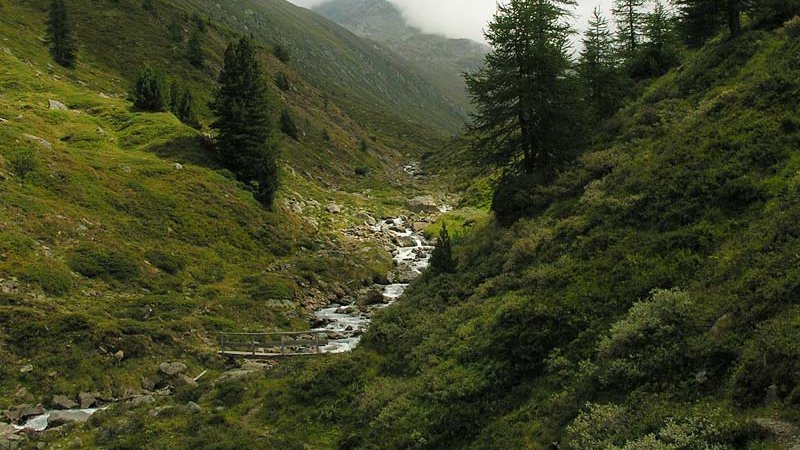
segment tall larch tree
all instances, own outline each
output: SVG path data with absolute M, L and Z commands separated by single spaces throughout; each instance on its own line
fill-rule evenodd
M 574 149 L 571 140 L 574 135 L 574 121 L 570 118 L 576 110 L 575 104 L 578 100 L 569 52 L 568 40 L 573 31 L 567 23 L 570 8 L 576 4 L 573 0 L 511 0 L 507 3 L 501 3 L 485 34 L 492 50 L 486 57 L 484 68 L 465 77 L 476 110 L 468 130 L 482 161 L 521 169 L 526 173 L 550 171 Z
M 578 71 L 587 91 L 587 98 L 592 114 L 597 118 L 608 117 L 618 109 L 622 97 L 624 96 L 622 86 L 623 81 L 616 50 L 614 46 L 614 37 L 608 26 L 608 21 L 596 7 L 588 23 L 588 28 L 583 39 L 583 49 L 580 55 Z
M 218 118 L 212 126 L 218 133 L 216 144 L 219 156 L 224 164 L 243 181 L 252 187 L 255 197 L 267 207 L 271 207 L 279 184 L 278 151 L 275 136 L 274 110 L 270 100 L 266 78 L 258 59 L 256 46 L 252 38 L 244 37 L 228 46 L 225 52 L 223 69 L 219 77 L 219 88 L 214 101 L 211 106 Z
M 612 11 L 614 17 L 618 28 L 618 38 L 626 57 L 631 58 L 635 52 L 639 43 L 642 32 L 645 0 L 615 0 Z
M 67 6 L 65 0 L 51 0 L 49 10 L 49 17 L 46 25 L 47 41 L 51 55 L 56 62 L 65 67 L 71 68 L 75 66 L 77 58 L 76 55 L 76 46 L 72 35 L 70 18 Z

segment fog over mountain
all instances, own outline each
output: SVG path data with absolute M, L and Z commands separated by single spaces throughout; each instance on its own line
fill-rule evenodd
M 495 11 L 497 3 L 493 0 L 390 0 L 396 7 L 402 11 L 410 25 L 420 28 L 423 32 L 442 34 L 451 38 L 467 38 L 478 41 L 483 41 L 483 30 Z M 591 12 L 596 6 L 600 6 L 608 14 L 612 0 L 579 0 L 575 15 L 574 23 L 577 29 L 583 29 Z M 290 0 L 291 2 L 304 7 L 313 8 L 331 0 Z

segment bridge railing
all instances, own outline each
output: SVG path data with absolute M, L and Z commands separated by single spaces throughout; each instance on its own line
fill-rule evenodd
M 328 344 L 327 333 L 323 331 L 305 331 L 301 332 L 248 333 L 219 333 L 220 354 L 232 356 L 251 357 L 268 357 L 313 355 L 322 353 L 322 347 Z

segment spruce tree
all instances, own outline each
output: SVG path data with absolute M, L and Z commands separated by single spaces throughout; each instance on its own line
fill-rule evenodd
M 195 30 L 190 37 L 187 44 L 187 54 L 190 64 L 198 68 L 202 68 L 205 63 L 205 56 L 202 48 L 201 37 L 201 31 Z
M 159 112 L 165 111 L 168 105 L 167 90 L 163 76 L 159 73 L 149 68 L 146 68 L 138 75 L 130 94 L 135 109 L 142 111 Z
M 619 65 L 612 33 L 609 29 L 607 20 L 602 14 L 599 9 L 595 8 L 583 40 L 583 48 L 581 52 L 578 69 L 587 91 L 587 98 L 591 111 L 596 118 L 604 118 L 613 114 L 618 108 L 623 95 L 623 78 Z
M 576 4 L 573 0 L 511 0 L 500 5 L 486 33 L 486 38 L 492 48 L 481 71 L 466 76 L 467 85 L 476 109 L 468 129 L 481 160 L 505 166 L 512 166 L 526 173 L 541 172 L 552 172 L 559 162 L 572 156 L 576 148 L 576 114 L 580 109 L 574 78 L 570 74 L 572 67 L 568 50 L 572 29 L 566 22 L 570 8 Z
M 65 0 L 51 0 L 49 11 L 49 17 L 47 23 L 47 40 L 51 55 L 56 62 L 65 67 L 71 68 L 75 66 L 76 60 L 76 46 L 72 37 L 69 14 Z
M 198 130 L 201 126 L 196 112 L 196 108 L 193 94 L 189 88 L 174 82 L 171 88 L 171 110 L 176 117 L 182 122 Z
M 749 11 L 756 5 L 762 5 L 765 1 L 741 0 L 672 0 L 681 12 L 683 28 L 689 44 L 696 46 L 702 45 L 706 40 L 718 32 L 721 26 L 726 24 L 731 36 L 738 36 L 741 32 L 741 14 Z
M 435 273 L 451 273 L 455 271 L 456 267 L 456 262 L 453 256 L 452 249 L 451 237 L 447 229 L 446 223 L 443 223 L 438 238 L 435 249 L 432 253 L 430 260 L 430 268 Z
M 643 46 L 643 50 L 637 57 L 632 72 L 635 77 L 653 77 L 662 75 L 679 63 L 679 47 L 676 41 L 676 30 L 675 19 L 660 0 L 656 0 L 653 10 L 646 15 L 644 29 L 645 42 Z
M 617 23 L 619 39 L 626 57 L 631 58 L 635 52 L 641 36 L 644 16 L 643 9 L 646 0 L 615 0 L 612 11 Z
M 272 206 L 279 182 L 278 175 L 278 149 L 274 138 L 273 108 L 270 102 L 266 78 L 257 57 L 256 46 L 251 38 L 243 37 L 238 41 L 229 45 L 225 52 L 223 69 L 219 77 L 219 88 L 212 107 L 218 118 L 212 126 L 218 133 L 216 145 L 219 156 L 224 164 L 243 181 L 251 185 L 256 198 L 268 207 Z
M 289 137 L 295 140 L 298 140 L 298 129 L 292 116 L 288 109 L 284 109 L 281 113 L 280 118 L 280 127 L 282 132 Z

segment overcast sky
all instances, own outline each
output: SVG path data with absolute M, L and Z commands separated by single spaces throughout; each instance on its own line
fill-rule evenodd
M 482 32 L 495 10 L 496 0 L 389 0 L 403 12 L 410 24 L 419 28 L 426 32 L 441 34 L 453 38 L 468 38 L 479 41 L 483 41 Z M 590 13 L 597 5 L 608 11 L 613 0 L 579 0 L 575 15 L 574 24 L 578 29 L 584 29 Z M 288 0 L 303 7 L 313 7 L 328 0 Z

